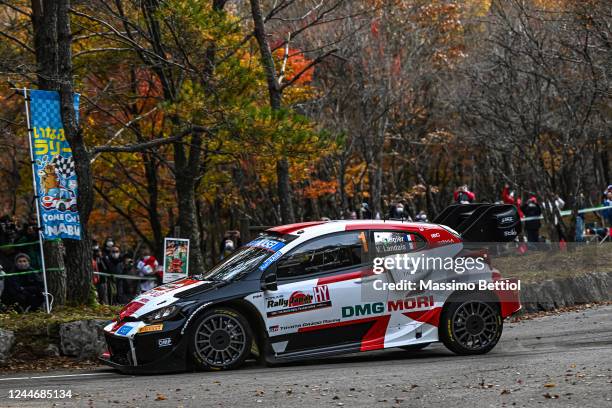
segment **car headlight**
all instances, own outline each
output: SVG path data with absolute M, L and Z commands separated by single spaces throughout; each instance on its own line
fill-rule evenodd
M 146 315 L 142 316 L 142 320 L 147 324 L 156 323 L 171 319 L 179 313 L 180 309 L 177 305 L 171 305 L 153 311 L 146 314 Z
M 187 315 L 189 310 L 192 305 L 197 303 L 194 301 L 183 301 L 181 302 L 175 303 L 150 312 L 144 315 L 140 319 L 148 324 L 156 323 L 173 319 L 177 315 L 183 310 Z

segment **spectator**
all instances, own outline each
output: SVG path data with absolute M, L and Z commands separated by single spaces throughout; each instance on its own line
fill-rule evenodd
M 39 241 L 38 225 L 35 223 L 26 223 L 23 228 L 19 232 L 15 240 L 15 244 L 20 244 L 33 243 Z M 31 260 L 31 267 L 34 269 L 41 269 L 42 263 L 40 259 L 40 249 L 39 245 L 28 245 L 21 248 L 23 252 L 29 256 Z
M 553 223 L 557 232 L 560 241 L 567 241 L 565 236 L 560 225 L 561 221 L 557 215 L 557 211 L 561 211 L 565 206 L 565 202 L 559 195 L 555 195 L 554 203 L 547 201 L 547 208 L 553 215 Z
M 428 222 L 427 214 L 422 210 L 416 215 L 415 220 L 415 221 L 420 222 Z
M 138 293 L 139 285 L 138 280 L 134 279 L 122 278 L 118 280 L 118 300 L 120 304 L 128 304 Z M 121 274 L 135 277 L 139 275 L 131 253 L 127 253 L 122 256 Z
M 223 243 L 223 250 L 222 250 L 220 259 L 222 260 L 229 256 L 234 250 L 235 249 L 234 242 L 230 239 L 225 239 Z
M 608 227 L 612 227 L 612 208 L 610 208 L 603 211 L 602 214 L 606 222 Z M 612 206 L 612 186 L 609 186 L 609 188 L 603 201 L 603 206 L 606 207 Z
M 9 306 L 14 304 L 24 312 L 37 309 L 44 303 L 44 287 L 40 273 L 29 273 L 11 276 L 5 279 L 5 289 L 3 293 L 3 303 Z M 15 273 L 20 273 L 33 271 L 30 264 L 30 259 L 28 255 L 23 253 L 18 253 L 15 257 L 15 262 L 14 269 Z
M 351 211 L 349 215 L 349 219 L 352 220 L 356 220 L 358 219 L 357 214 L 355 211 Z
M 16 237 L 17 233 L 17 227 L 12 217 L 8 215 L 0 217 L 0 245 L 13 244 Z
M 150 253 L 150 249 L 145 246 L 142 251 L 142 256 L 137 264 L 138 275 L 142 277 L 147 277 L 151 278 L 156 276 L 156 272 L 159 266 L 157 259 Z M 153 289 L 156 285 L 156 281 L 152 280 L 142 280 L 139 289 L 141 293 Z
M 108 277 L 103 275 L 98 275 L 94 274 L 94 284 L 96 288 L 98 295 L 98 301 L 102 304 L 109 304 L 110 302 L 109 298 Z M 92 260 L 93 266 L 93 271 L 101 273 L 107 273 L 106 265 L 103 258 L 102 252 L 97 242 L 98 241 L 92 241 L 92 248 L 93 256 Z
M 540 205 L 538 204 L 536 196 L 532 194 L 525 204 L 524 203 L 521 209 L 524 214 L 526 218 L 535 217 L 540 217 L 542 213 Z M 525 221 L 525 229 L 527 236 L 528 242 L 533 243 L 539 242 L 539 230 L 541 226 L 541 223 L 539 219 L 534 219 L 532 220 Z
M 576 217 L 575 234 L 575 242 L 585 242 L 584 236 L 585 228 L 584 217 L 584 213 L 578 213 Z M 583 193 L 580 193 L 576 200 L 576 206 L 578 210 L 582 209 L 587 208 L 587 204 L 586 199 Z
M 102 249 L 102 253 L 104 257 L 110 257 L 112 248 L 116 245 L 115 244 L 114 239 L 111 237 L 107 237 L 104 243 L 104 245 Z
M 411 221 L 411 219 L 409 215 L 405 212 L 405 208 L 403 202 L 402 204 L 401 202 L 391 206 L 390 217 L 390 218 L 395 219 L 399 219 L 404 220 Z
M 469 187 L 466 185 L 465 185 L 458 187 L 458 188 L 454 193 L 453 197 L 455 202 L 461 204 L 468 204 L 474 202 L 476 198 L 475 194 L 473 192 L 469 191 Z
M 516 192 L 514 190 L 510 190 L 509 184 L 506 184 L 502 192 L 502 199 L 503 203 L 513 205 L 517 208 L 520 218 L 523 218 L 524 216 L 521 209 L 522 202 L 521 198 L 516 196 Z
M 365 202 L 364 202 L 361 204 L 360 213 L 361 214 L 360 219 L 372 219 L 372 213 L 370 209 L 369 210 L 369 205 Z
M 103 258 L 108 275 L 118 275 L 122 274 L 123 268 L 123 263 L 121 257 L 121 252 L 118 246 L 113 245 L 109 250 L 107 255 Z M 121 290 L 123 290 L 123 285 L 122 280 L 114 277 L 109 277 L 109 281 L 108 288 L 109 288 L 108 295 L 110 304 L 115 304 L 119 303 L 118 296 L 120 290 L 119 286 L 121 286 Z

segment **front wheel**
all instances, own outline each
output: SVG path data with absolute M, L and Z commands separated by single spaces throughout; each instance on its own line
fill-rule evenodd
M 208 370 L 224 370 L 236 368 L 243 364 L 250 352 L 252 341 L 252 335 L 248 324 L 244 317 L 232 309 L 226 308 L 215 308 L 206 312 L 195 321 L 190 338 L 190 353 L 197 368 Z
M 450 300 L 445 306 L 442 312 L 440 322 L 440 338 L 447 348 L 457 354 L 464 355 L 484 354 L 493 349 L 500 339 L 503 328 L 503 323 L 498 304 L 483 295 L 473 294 Z

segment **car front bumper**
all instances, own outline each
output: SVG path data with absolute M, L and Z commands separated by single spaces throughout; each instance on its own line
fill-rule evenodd
M 155 373 L 185 371 L 188 367 L 187 360 L 187 338 L 180 333 L 186 319 L 163 322 L 163 329 L 152 331 L 145 331 L 155 325 L 147 325 L 142 322 L 113 323 L 103 328 L 108 351 L 98 359 L 103 363 L 125 373 Z

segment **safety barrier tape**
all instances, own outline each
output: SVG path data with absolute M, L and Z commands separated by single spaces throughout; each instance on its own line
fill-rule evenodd
M 25 242 L 26 243 L 10 244 L 0 245 L 0 249 L 5 249 L 17 247 L 31 246 L 40 244 L 39 243 L 38 239 L 37 241 Z M 59 239 L 54 239 L 50 240 L 46 240 L 49 242 L 57 242 L 62 241 Z
M 106 276 L 123 279 L 134 280 L 157 280 L 157 278 L 155 277 L 144 277 L 132 275 L 111 274 L 99 272 L 94 272 L 94 274 L 101 276 Z
M 94 272 L 95 275 L 106 276 L 123 279 L 134 280 L 156 280 L 156 277 L 143 277 L 131 275 L 113 274 L 104 273 L 100 272 Z M 30 271 L 0 274 L 0 279 L 11 276 L 15 276 L 31 274 L 40 273 L 43 271 L 39 269 L 40 270 L 34 270 Z M 63 271 L 63 268 L 47 268 L 46 271 L 48 272 L 59 271 Z
M 579 210 L 578 211 L 579 214 L 582 214 L 590 212 L 595 212 L 602 211 L 608 209 L 612 210 L 612 206 L 606 206 L 604 207 L 597 207 L 587 208 Z M 520 220 L 522 221 L 542 220 L 545 218 L 542 216 L 534 216 L 532 217 L 525 217 Z M 565 210 L 560 212 L 561 217 L 567 216 L 572 214 L 572 210 Z
M 10 276 L 14 276 L 31 274 L 40 273 L 42 272 L 42 268 L 37 270 L 33 270 L 29 271 L 19 272 L 10 273 L 0 274 L 0 278 L 2 278 Z M 62 271 L 65 269 L 61 268 L 47 268 L 46 270 L 47 272 L 52 271 Z

